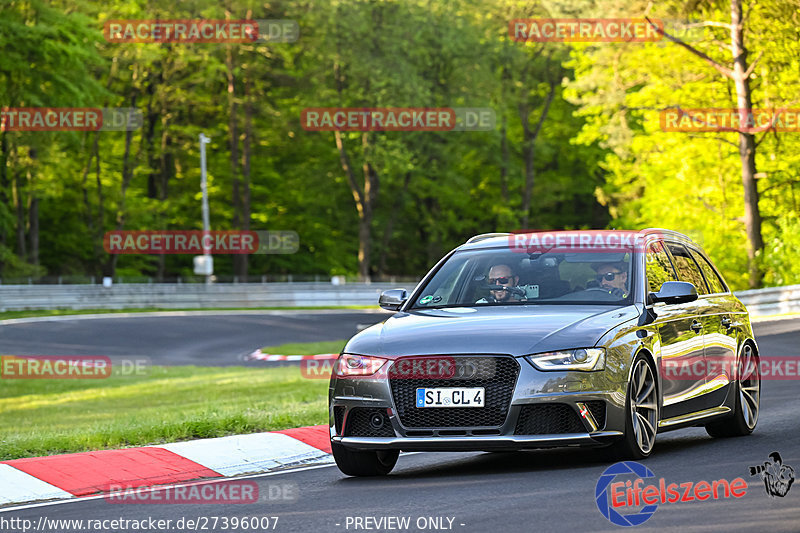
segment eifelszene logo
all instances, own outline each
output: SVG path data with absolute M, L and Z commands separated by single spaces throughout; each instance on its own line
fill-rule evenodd
M 743 478 L 739 477 L 731 481 L 720 479 L 710 482 L 705 481 L 676 483 L 667 483 L 663 477 L 658 479 L 658 483 L 644 486 L 644 479 L 656 477 L 654 473 L 642 464 L 631 461 L 617 462 L 605 470 L 598 480 L 595 491 L 596 503 L 602 515 L 614 524 L 627 527 L 639 525 L 647 521 L 658 508 L 659 504 L 691 502 L 733 497 L 738 499 L 746 495 L 747 483 Z M 615 481 L 618 476 L 628 480 Z M 633 511 L 625 515 L 620 511 Z
M 784 497 L 788 492 L 795 479 L 795 473 L 793 467 L 783 464 L 781 456 L 779 452 L 775 451 L 769 455 L 770 461 L 767 461 L 760 465 L 749 467 L 750 476 L 760 475 L 764 482 L 766 493 L 771 497 Z

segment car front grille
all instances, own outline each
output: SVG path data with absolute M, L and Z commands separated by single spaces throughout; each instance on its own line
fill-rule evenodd
M 459 372 L 449 378 L 392 377 L 391 372 L 389 381 L 398 416 L 402 425 L 407 428 L 446 428 L 499 427 L 505 422 L 520 368 L 518 363 L 514 358 L 506 356 L 440 356 L 454 360 Z M 421 388 L 435 388 L 437 387 L 483 387 L 485 391 L 484 407 L 478 408 L 463 407 L 459 408 L 416 408 L 416 389 Z M 462 367 L 469 368 L 469 372 L 461 372 Z M 413 360 L 422 358 L 404 358 Z M 458 377 L 466 375 L 471 377 Z
M 395 433 L 393 429 L 385 408 L 372 408 L 354 407 L 349 410 L 346 418 L 344 436 L 365 437 L 394 437 Z M 371 421 L 374 415 L 379 415 L 382 421 L 381 427 L 376 427 Z
M 574 408 L 569 405 L 561 403 L 545 404 L 525 405 L 521 407 L 514 435 L 532 435 L 578 433 L 583 433 L 587 431 Z

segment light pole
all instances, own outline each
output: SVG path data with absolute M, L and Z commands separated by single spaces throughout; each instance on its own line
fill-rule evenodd
M 206 276 L 206 283 L 209 284 L 212 282 L 211 276 L 213 275 L 213 259 L 210 253 L 210 228 L 207 183 L 206 150 L 204 146 L 212 140 L 200 132 L 199 139 L 200 143 L 201 173 L 202 209 L 203 234 L 202 243 L 203 247 L 202 266 L 201 270 Z M 196 272 L 199 269 L 195 268 Z

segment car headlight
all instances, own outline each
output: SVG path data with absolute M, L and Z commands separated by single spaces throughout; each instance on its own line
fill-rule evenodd
M 603 370 L 605 366 L 605 348 L 580 348 L 571 350 L 542 353 L 526 356 L 526 359 L 538 369 L 544 371 L 564 371 L 568 370 L 589 371 Z
M 373 375 L 376 372 L 386 363 L 387 359 L 377 357 L 351 354 L 341 354 L 337 361 L 333 372 L 340 377 L 365 376 Z

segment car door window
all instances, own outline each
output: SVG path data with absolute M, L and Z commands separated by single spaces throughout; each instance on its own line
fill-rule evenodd
M 668 243 L 667 246 L 672 257 L 674 266 L 680 281 L 692 282 L 700 295 L 708 294 L 708 289 L 699 266 L 697 264 L 691 256 L 688 250 L 682 245 L 672 243 Z
M 721 279 L 708 260 L 695 250 L 690 250 L 691 254 L 702 270 L 709 287 L 712 294 L 717 293 L 724 293 L 728 291 Z
M 649 292 L 658 292 L 665 281 L 678 281 L 669 258 L 661 242 L 657 242 L 649 245 L 646 254 L 646 270 Z

